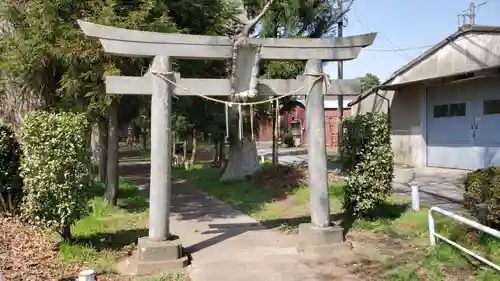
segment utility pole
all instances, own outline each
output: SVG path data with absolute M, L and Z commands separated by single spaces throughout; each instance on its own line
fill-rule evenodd
M 463 25 L 467 24 L 467 17 L 469 20 L 469 24 L 473 25 L 476 24 L 476 20 L 477 12 L 481 6 L 482 6 L 488 3 L 487 2 L 483 2 L 483 3 L 477 5 L 473 2 L 471 2 L 470 5 L 469 9 L 467 9 L 463 11 L 459 14 L 457 15 L 459 24 L 460 24 L 460 17 L 462 19 L 462 23 L 461 24 Z
M 337 128 L 338 128 L 337 139 L 338 148 L 340 158 L 342 161 L 342 153 L 340 149 L 340 141 L 342 140 L 343 134 L 342 122 L 344 113 L 343 100 L 344 100 L 343 93 L 340 93 L 338 97 L 338 111 L 339 115 L 338 120 L 339 120 Z M 341 17 L 338 22 L 337 33 L 337 37 L 342 39 L 343 35 L 343 29 L 344 25 L 343 16 L 341 16 Z M 343 61 L 338 61 L 338 79 L 341 80 L 343 79 Z M 338 0 L 338 5 L 339 15 L 343 14 L 343 0 Z

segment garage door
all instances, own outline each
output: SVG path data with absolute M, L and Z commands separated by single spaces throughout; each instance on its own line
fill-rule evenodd
M 478 80 L 437 87 L 428 88 L 427 93 L 427 166 L 466 169 L 475 169 L 495 165 L 500 165 L 500 81 L 493 79 Z

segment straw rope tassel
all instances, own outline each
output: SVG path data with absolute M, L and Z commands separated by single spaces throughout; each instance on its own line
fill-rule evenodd
M 275 97 L 267 99 L 250 102 L 230 102 L 222 100 L 194 92 L 170 79 L 166 75 L 172 75 L 173 72 L 166 73 L 151 72 L 152 74 L 162 78 L 166 81 L 189 94 L 194 95 L 206 100 L 219 103 L 229 104 L 229 106 L 236 105 L 256 105 L 269 103 L 278 100 L 280 100 L 293 95 L 305 89 L 310 89 L 313 84 L 323 79 L 327 75 L 323 73 L 315 74 L 306 73 L 303 75 L 317 77 L 310 85 L 305 85 L 299 88 L 287 93 L 282 93 Z M 326 78 L 325 83 L 329 84 L 329 82 Z

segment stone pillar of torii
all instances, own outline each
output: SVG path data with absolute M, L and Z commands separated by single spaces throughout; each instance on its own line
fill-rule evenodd
M 326 93 L 334 95 L 359 93 L 359 83 L 353 80 L 332 80 L 326 83 L 320 79 L 323 74 L 322 61 L 342 61 L 356 59 L 362 48 L 371 45 L 376 37 L 376 33 L 333 39 L 290 39 L 248 38 L 246 49 L 238 54 L 236 73 L 237 82 L 233 90 L 229 79 L 211 79 L 183 78 L 178 74 L 172 72 L 172 59 L 222 60 L 233 58 L 233 49 L 234 41 L 228 37 L 161 33 L 140 31 L 117 28 L 79 21 L 80 27 L 87 36 L 98 38 L 107 53 L 124 56 L 154 57 L 150 70 L 142 77 L 133 77 L 111 76 L 106 77 L 106 93 L 111 94 L 152 95 L 151 116 L 151 157 L 149 235 L 138 239 L 138 252 L 134 270 L 138 274 L 145 274 L 159 270 L 166 270 L 184 266 L 187 260 L 183 256 L 180 240 L 171 235 L 169 224 L 171 192 L 172 137 L 171 122 L 172 105 L 171 100 L 173 95 L 181 96 L 196 93 L 206 96 L 229 96 L 235 92 L 251 91 L 251 77 L 257 49 L 261 60 L 307 60 L 305 74 L 294 79 L 259 79 L 257 84 L 258 96 L 277 96 L 292 92 L 300 97 L 308 95 L 306 109 L 306 119 L 308 131 L 309 181 L 310 197 L 311 223 L 299 226 L 299 250 L 317 253 L 332 253 L 340 244 L 344 246 L 342 228 L 331 224 L 328 194 L 327 167 L 324 114 L 324 97 Z M 325 84 L 330 85 L 327 90 Z

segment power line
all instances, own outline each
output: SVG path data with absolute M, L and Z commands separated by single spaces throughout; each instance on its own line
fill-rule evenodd
M 424 46 L 409 47 L 397 49 L 385 49 L 367 48 L 362 49 L 365 51 L 384 52 L 406 51 L 416 50 L 433 47 L 435 45 L 422 45 Z M 362 23 L 361 25 L 362 31 L 368 33 L 373 32 L 375 32 L 367 27 Z M 358 21 L 360 21 L 359 19 L 358 17 Z
M 436 44 L 432 44 L 430 45 L 426 45 L 411 47 L 396 49 L 383 49 L 365 48 L 362 50 L 366 51 L 387 52 L 407 51 L 416 50 L 421 49 L 434 47 Z M 466 35 L 462 38 L 460 38 L 457 40 L 468 39 L 479 35 L 482 33 L 473 33 L 475 34 L 470 34 Z M 492 28 L 489 32 L 496 32 L 500 31 L 500 27 L 496 28 Z M 374 31 L 370 31 L 368 32 L 372 32 Z
M 409 59 L 409 55 L 403 52 L 408 51 L 416 50 L 433 47 L 435 44 L 419 46 L 403 48 L 399 48 L 395 43 L 382 33 L 378 31 L 381 36 L 393 46 L 393 48 L 389 49 L 364 48 L 363 51 L 384 52 L 394 52 L 401 56 L 401 57 L 405 56 L 405 59 Z M 469 9 L 462 11 L 463 12 L 457 16 L 460 17 L 464 17 L 463 24 L 466 24 L 465 19 L 467 16 L 470 20 L 470 24 L 475 24 L 475 20 L 477 15 L 476 11 L 482 6 L 488 2 L 484 2 L 478 5 L 473 2 L 471 2 Z M 374 29 L 369 27 L 367 22 L 352 6 L 351 10 L 354 14 L 356 18 L 361 25 L 361 27 L 369 32 L 375 32 Z M 472 34 L 466 37 L 469 38 L 476 36 L 478 34 Z M 491 30 L 493 32 L 500 30 L 500 28 Z
M 411 56 L 410 56 L 402 51 L 403 49 L 398 47 L 395 43 L 382 33 L 378 32 L 387 42 L 392 45 L 392 50 L 400 56 L 405 60 L 411 60 Z M 370 28 L 368 22 L 353 8 L 351 8 L 351 10 L 354 14 L 355 15 L 357 20 L 365 27 L 373 33 L 376 28 Z

